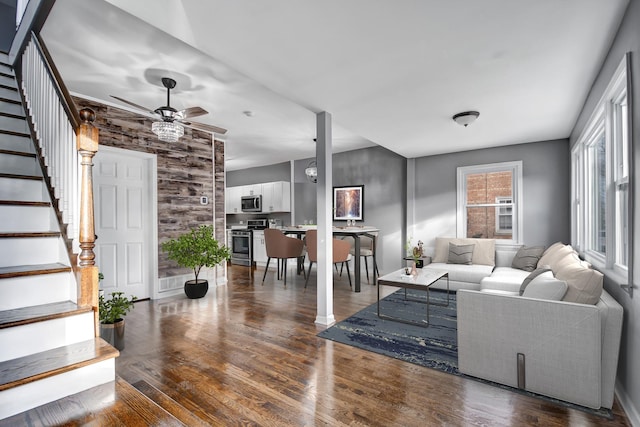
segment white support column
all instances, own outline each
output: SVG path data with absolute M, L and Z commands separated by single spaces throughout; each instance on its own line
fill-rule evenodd
M 316 158 L 318 174 L 317 185 L 317 220 L 318 242 L 317 279 L 317 311 L 316 324 L 328 326 L 336 322 L 333 312 L 333 285 L 332 222 L 332 133 L 331 115 L 326 112 L 317 113 L 317 129 Z
M 407 208 L 406 215 L 406 232 L 404 236 L 402 236 L 402 244 L 405 248 L 407 236 L 415 236 L 417 233 L 416 227 L 415 202 L 416 175 L 415 164 L 415 158 L 407 158 L 406 179 L 406 186 L 407 190 L 406 199 L 406 204 Z

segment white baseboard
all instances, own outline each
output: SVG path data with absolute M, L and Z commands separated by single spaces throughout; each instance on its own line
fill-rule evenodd
M 635 427 L 640 427 L 640 409 L 635 406 L 636 402 L 631 399 L 626 392 L 623 387 L 620 386 L 619 382 L 616 382 L 615 393 L 632 426 Z

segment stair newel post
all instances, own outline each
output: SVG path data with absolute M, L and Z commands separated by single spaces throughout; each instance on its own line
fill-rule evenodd
M 90 109 L 86 108 L 80 111 L 81 122 L 76 133 L 77 138 L 77 149 L 81 159 L 80 206 L 79 231 L 79 244 L 81 251 L 79 255 L 79 277 L 78 305 L 91 305 L 94 310 L 94 317 L 95 335 L 99 337 L 98 300 L 98 290 L 99 286 L 98 273 L 98 268 L 95 264 L 95 236 L 93 182 L 92 172 L 93 164 L 92 160 L 98 150 L 98 129 L 92 124 L 95 120 L 95 113 Z

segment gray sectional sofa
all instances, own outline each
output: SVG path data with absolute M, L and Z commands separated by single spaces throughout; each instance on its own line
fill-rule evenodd
M 511 267 L 518 249 L 495 249 L 495 242 L 490 239 L 466 239 L 438 238 L 433 256 L 433 262 L 423 268 L 449 271 L 451 289 L 457 290 L 458 362 L 460 372 L 472 376 L 519 388 L 591 408 L 612 408 L 624 309 L 602 288 L 602 273 L 590 268 L 569 245 L 557 243 L 545 250 L 535 267 L 541 279 L 533 279 L 521 295 L 522 282 L 535 273 Z M 451 243 L 458 247 L 473 245 L 472 264 L 449 264 L 442 253 Z M 446 286 L 446 281 L 434 286 L 442 288 Z M 554 293 L 546 292 L 557 285 Z M 527 294 L 535 286 L 537 290 Z

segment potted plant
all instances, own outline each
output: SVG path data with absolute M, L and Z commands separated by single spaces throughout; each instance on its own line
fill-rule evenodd
M 99 294 L 99 308 L 100 334 L 103 339 L 119 350 L 124 350 L 124 330 L 125 326 L 124 317 L 132 308 L 134 308 L 133 304 L 138 298 L 132 295 L 130 298 L 125 297 L 123 292 L 111 292 L 111 299 L 106 299 L 103 294 Z
M 201 298 L 205 296 L 208 290 L 208 281 L 204 279 L 197 279 L 202 267 L 213 267 L 230 258 L 230 253 L 229 248 L 224 245 L 220 245 L 214 237 L 212 225 L 203 225 L 174 239 L 162 243 L 162 249 L 168 253 L 168 258 L 177 262 L 179 266 L 192 269 L 196 279 L 185 282 L 184 289 L 186 295 L 190 298 Z

